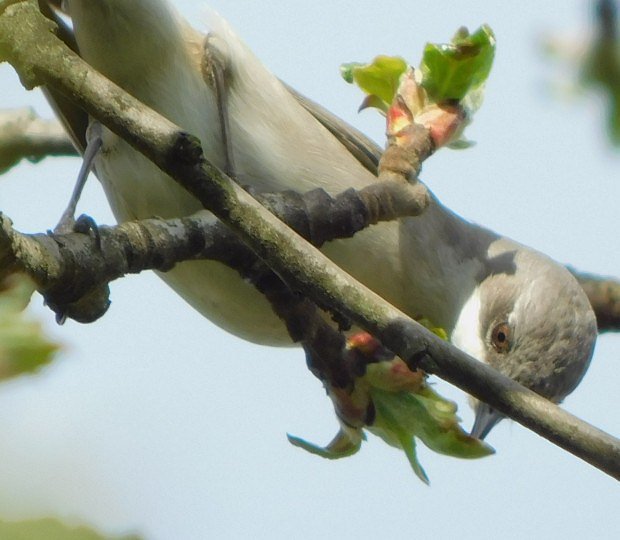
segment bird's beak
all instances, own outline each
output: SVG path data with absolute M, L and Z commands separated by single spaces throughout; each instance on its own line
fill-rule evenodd
M 483 440 L 495 425 L 505 417 L 502 414 L 495 410 L 487 404 L 479 401 L 475 409 L 475 420 L 471 432 L 471 436 Z

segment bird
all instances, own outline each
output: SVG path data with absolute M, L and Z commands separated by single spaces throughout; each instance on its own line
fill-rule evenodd
M 344 123 L 339 122 L 292 91 L 264 67 L 224 20 L 212 13 L 208 36 L 192 27 L 167 0 L 64 0 L 82 58 L 130 94 L 200 139 L 207 158 L 256 192 L 274 192 L 290 189 L 302 192 L 321 187 L 332 195 L 349 188 L 359 189 L 376 182 L 376 176 L 345 140 L 377 154 L 381 151 Z M 431 194 L 430 205 L 422 215 L 372 226 L 350 239 L 329 242 L 322 250 L 337 264 L 411 317 L 423 316 L 444 329 L 455 346 L 554 402 L 560 402 L 579 384 L 589 365 L 597 336 L 595 316 L 583 290 L 567 269 L 545 255 L 460 217 Z M 291 345 L 283 324 L 272 312 L 266 300 L 232 270 L 214 261 L 189 261 L 159 276 L 204 316 L 227 331 L 252 342 L 269 345 Z M 200 203 L 115 134 L 103 127 L 102 148 L 95 159 L 95 170 L 118 222 L 155 216 L 171 218 L 202 211 Z M 483 402 L 476 402 L 472 435 L 483 439 L 504 416 Z M 219 71 L 204 70 L 206 57 Z
M 559 403 L 576 388 L 589 366 L 597 336 L 596 320 L 587 296 L 568 270 L 544 254 L 463 219 L 434 199 L 422 216 L 403 221 L 401 232 L 401 246 L 405 271 L 407 298 L 412 302 L 408 312 L 418 312 L 446 330 L 453 345 L 555 403 Z M 470 435 L 483 440 L 504 415 L 485 403 L 471 398 L 476 415 Z
M 184 21 L 168 2 L 160 0 L 112 0 L 96 1 L 66 0 L 64 5 L 72 19 L 73 28 L 81 56 L 95 68 L 132 95 L 201 140 L 206 157 L 219 168 L 226 168 L 226 145 L 221 132 L 216 92 L 204 74 L 205 37 L 209 39 L 209 55 L 225 57 L 226 103 L 236 181 L 258 192 L 276 192 L 291 186 L 301 193 L 319 187 L 334 195 L 350 187 L 362 188 L 375 182 L 376 178 L 333 136 L 303 108 L 279 80 L 266 70 L 223 20 L 213 15 L 209 37 L 197 31 Z M 192 261 L 177 265 L 172 271 L 158 274 L 190 304 L 219 326 L 244 339 L 261 344 L 287 346 L 291 343 L 283 323 L 272 311 L 266 299 L 250 284 L 241 280 L 236 272 L 215 261 Z M 115 217 L 119 222 L 156 216 L 171 218 L 192 214 L 202 209 L 200 203 L 121 139 L 104 128 L 102 150 L 94 163 Z M 322 250 L 341 266 L 348 260 L 347 271 L 372 288 L 379 288 L 387 300 L 398 304 L 401 294 L 397 223 L 385 223 L 362 232 L 351 241 L 334 241 Z M 381 276 L 374 271 L 379 262 L 385 271 Z M 369 255 L 376 261 L 369 265 Z M 295 160 L 286 158 L 297 153 Z

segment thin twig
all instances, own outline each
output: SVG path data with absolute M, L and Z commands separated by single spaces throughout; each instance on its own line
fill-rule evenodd
M 32 109 L 27 108 L 8 110 L 0 110 L 0 174 L 17 164 L 24 159 L 35 162 L 49 156 L 77 156 L 77 152 L 67 137 L 61 125 L 56 120 L 45 120 L 38 117 Z

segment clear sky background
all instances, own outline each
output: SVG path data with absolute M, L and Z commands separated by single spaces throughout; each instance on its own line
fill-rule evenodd
M 289 445 L 285 432 L 327 444 L 339 426 L 319 382 L 308 372 L 300 349 L 276 349 L 247 344 L 217 329 L 183 303 L 155 275 L 143 274 L 112 283 L 112 306 L 104 318 L 91 326 L 70 322 L 58 328 L 37 296 L 33 312 L 65 347 L 57 362 L 38 376 L 19 379 L 0 385 L 0 518 L 20 519 L 56 515 L 75 523 L 89 523 L 109 533 L 136 531 L 153 540 L 220 538 L 504 538 L 620 538 L 619 483 L 518 425 L 504 421 L 488 437 L 498 454 L 480 461 L 463 461 L 437 455 L 421 447 L 419 456 L 432 482 L 429 488 L 415 478 L 403 454 L 371 436 L 357 456 L 330 463 Z M 274 73 L 383 143 L 383 120 L 373 112 L 355 113 L 362 95 L 339 79 L 340 62 L 369 60 L 378 53 L 400 54 L 416 64 L 425 41 L 447 41 L 458 27 L 490 23 L 498 38 L 497 56 L 484 104 L 468 134 L 478 145 L 468 151 L 442 151 L 427 161 L 422 176 L 446 206 L 467 217 L 583 270 L 619 276 L 618 219 L 620 152 L 614 153 L 604 135 L 602 100 L 592 97 L 558 101 L 551 88 L 558 74 L 536 45 L 549 33 L 584 34 L 588 27 L 590 2 L 566 1 L 536 2 L 361 1 L 314 2 L 221 0 L 209 3 L 227 18 Z M 0 207 L 22 231 L 43 231 L 54 225 L 69 195 L 79 164 L 77 159 L 53 159 L 37 165 L 23 164 L 0 179 Z M 612 434 L 620 435 L 618 400 L 620 337 L 611 335 L 600 337 L 592 365 L 581 386 L 565 402 L 566 409 Z M 11 69 L 0 65 L 1 107 L 32 105 L 45 116 L 50 114 L 40 94 L 24 92 Z M 113 222 L 98 182 L 91 181 L 80 208 L 101 223 Z M 473 416 L 462 393 L 440 382 L 438 388 L 457 401 L 467 427 Z M 177 6 L 201 27 L 203 1 L 184 0 Z

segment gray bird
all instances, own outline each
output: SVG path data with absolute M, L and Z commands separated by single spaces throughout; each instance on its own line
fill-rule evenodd
M 358 133 L 316 106 L 295 95 L 266 70 L 223 21 L 214 15 L 206 48 L 204 35 L 190 27 L 165 0 L 65 0 L 81 54 L 86 61 L 140 100 L 201 139 L 206 156 L 222 168 L 232 168 L 238 181 L 259 191 L 308 190 L 321 187 L 334 194 L 350 187 L 361 188 L 377 179 L 349 150 L 375 151 Z M 448 210 L 435 198 L 421 217 L 376 225 L 348 240 L 332 242 L 323 251 L 339 265 L 409 315 L 426 317 L 446 330 L 457 347 L 553 401 L 559 402 L 578 385 L 589 364 L 597 334 L 594 314 L 581 287 L 565 268 L 542 254 L 467 221 Z M 288 343 L 284 326 L 271 312 L 267 302 L 234 272 L 215 262 L 186 262 L 160 276 L 202 314 L 226 330 L 251 341 L 273 345 Z M 200 210 L 200 204 L 123 141 L 104 128 L 103 145 L 94 166 L 118 221 L 155 216 L 178 217 Z M 484 403 L 477 403 L 473 435 L 483 438 L 502 417 Z M 223 69 L 225 110 L 217 88 L 204 66 L 213 57 Z
M 411 313 L 418 311 L 448 331 L 452 343 L 475 358 L 489 364 L 502 373 L 556 403 L 561 401 L 576 388 L 588 368 L 597 336 L 596 320 L 586 295 L 573 276 L 562 266 L 543 254 L 467 221 L 433 200 L 431 205 L 421 217 L 405 220 L 401 226 L 401 244 Z M 483 402 L 474 402 L 476 415 L 472 435 L 483 439 L 503 416 Z

